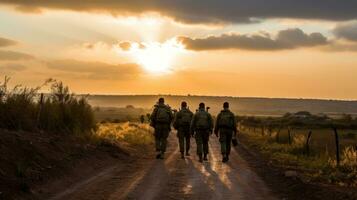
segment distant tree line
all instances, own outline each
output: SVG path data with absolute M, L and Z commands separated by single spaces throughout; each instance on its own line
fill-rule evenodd
M 327 128 L 350 129 L 357 129 L 357 119 L 352 117 L 351 115 L 345 114 L 341 116 L 343 117 L 337 118 L 331 118 L 326 115 L 320 114 L 322 115 L 314 115 L 306 111 L 302 111 L 295 113 L 287 113 L 281 117 L 267 117 L 245 116 L 237 116 L 238 120 L 241 125 L 249 127 L 257 127 L 255 128 L 261 127 L 274 128 L 272 129 L 284 127 L 299 128 Z

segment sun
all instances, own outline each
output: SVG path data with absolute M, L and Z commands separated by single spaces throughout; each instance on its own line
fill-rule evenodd
M 154 74 L 162 74 L 169 73 L 172 69 L 175 59 L 180 52 L 184 49 L 183 45 L 175 39 L 171 39 L 163 43 L 155 42 L 132 43 L 129 51 L 132 56 L 137 63 L 141 66 L 148 72 Z

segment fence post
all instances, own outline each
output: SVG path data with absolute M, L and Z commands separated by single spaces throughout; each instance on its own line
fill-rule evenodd
M 311 129 L 308 134 L 308 136 L 306 142 L 306 147 L 305 145 L 306 149 L 306 154 L 309 155 L 310 154 L 310 150 L 309 145 L 312 133 Z
M 336 127 L 333 128 L 334 132 L 335 139 L 336 151 L 336 157 L 337 165 L 339 165 L 340 161 L 340 148 L 339 139 L 338 132 Z

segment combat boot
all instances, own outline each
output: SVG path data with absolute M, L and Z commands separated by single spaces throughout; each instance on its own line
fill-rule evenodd
M 207 158 L 207 154 L 204 154 L 204 156 L 203 160 L 205 161 L 209 160 Z
M 161 155 L 161 153 L 160 153 L 156 155 L 156 159 L 160 159 Z
M 222 162 L 224 163 L 228 161 L 227 156 L 225 155 L 223 155 Z
M 181 158 L 184 159 L 185 157 L 184 158 L 184 154 L 185 153 L 181 152 Z
M 186 156 L 190 156 L 190 155 L 188 151 L 186 151 Z
M 203 163 L 201 162 L 203 162 L 202 155 L 199 155 L 199 162 Z
M 160 155 L 159 159 L 164 159 L 164 153 L 162 151 L 162 153 L 158 155 Z

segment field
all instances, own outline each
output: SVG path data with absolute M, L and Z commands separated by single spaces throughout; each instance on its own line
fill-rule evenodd
M 151 112 L 151 110 L 139 108 L 133 108 L 135 107 L 129 108 L 125 107 L 121 108 L 117 107 L 95 107 L 94 110 L 94 115 L 97 122 L 114 122 L 118 123 L 119 122 L 129 122 L 127 121 L 134 122 L 139 122 L 142 115 L 144 115 L 144 120 L 146 121 L 148 120 L 147 115 L 147 114 Z
M 331 157 L 335 157 L 336 148 L 334 131 L 331 129 L 303 129 L 290 129 L 290 141 L 292 142 L 295 140 L 301 140 L 305 143 L 309 133 L 311 130 L 311 136 L 309 144 L 310 149 L 310 153 L 322 157 L 327 156 Z M 341 149 L 344 149 L 348 147 L 353 147 L 357 145 L 357 130 L 347 130 L 341 129 L 343 130 L 338 130 L 340 146 Z M 278 130 L 274 130 L 271 135 L 271 139 L 276 141 L 277 143 L 282 144 L 289 144 L 288 130 L 289 129 L 285 128 L 280 130 L 278 136 Z M 244 133 L 252 134 L 256 134 L 258 135 L 262 133 L 260 129 L 246 129 Z
M 357 185 L 357 130 L 338 130 L 340 153 L 340 162 L 337 164 L 336 153 L 336 143 L 333 129 L 290 129 L 290 143 L 289 138 L 288 129 L 274 130 L 270 132 L 264 131 L 264 134 L 261 130 L 247 127 L 241 127 L 241 137 L 251 148 L 256 149 L 277 165 L 288 170 L 295 170 L 301 172 L 302 178 L 308 181 L 328 182 L 340 185 Z M 311 130 L 311 138 L 307 144 L 307 138 Z
M 136 108 L 142 108 L 146 110 L 151 110 L 159 97 L 164 97 L 167 103 L 174 109 L 178 109 L 182 101 L 186 101 L 192 111 L 196 110 L 200 102 L 203 102 L 212 109 L 209 111 L 215 116 L 222 108 L 223 102 L 228 101 L 230 104 L 230 109 L 238 115 L 270 116 L 275 116 L 273 117 L 282 116 L 288 112 L 308 111 L 314 114 L 324 114 L 333 117 L 339 117 L 343 114 L 349 114 L 356 117 L 357 111 L 357 101 L 322 100 L 314 99 L 292 99 L 270 98 L 239 97 L 221 96 L 200 96 L 188 95 L 184 96 L 166 95 L 91 95 L 88 100 L 91 105 L 95 107 L 109 107 L 124 108 L 128 105 L 132 105 Z

